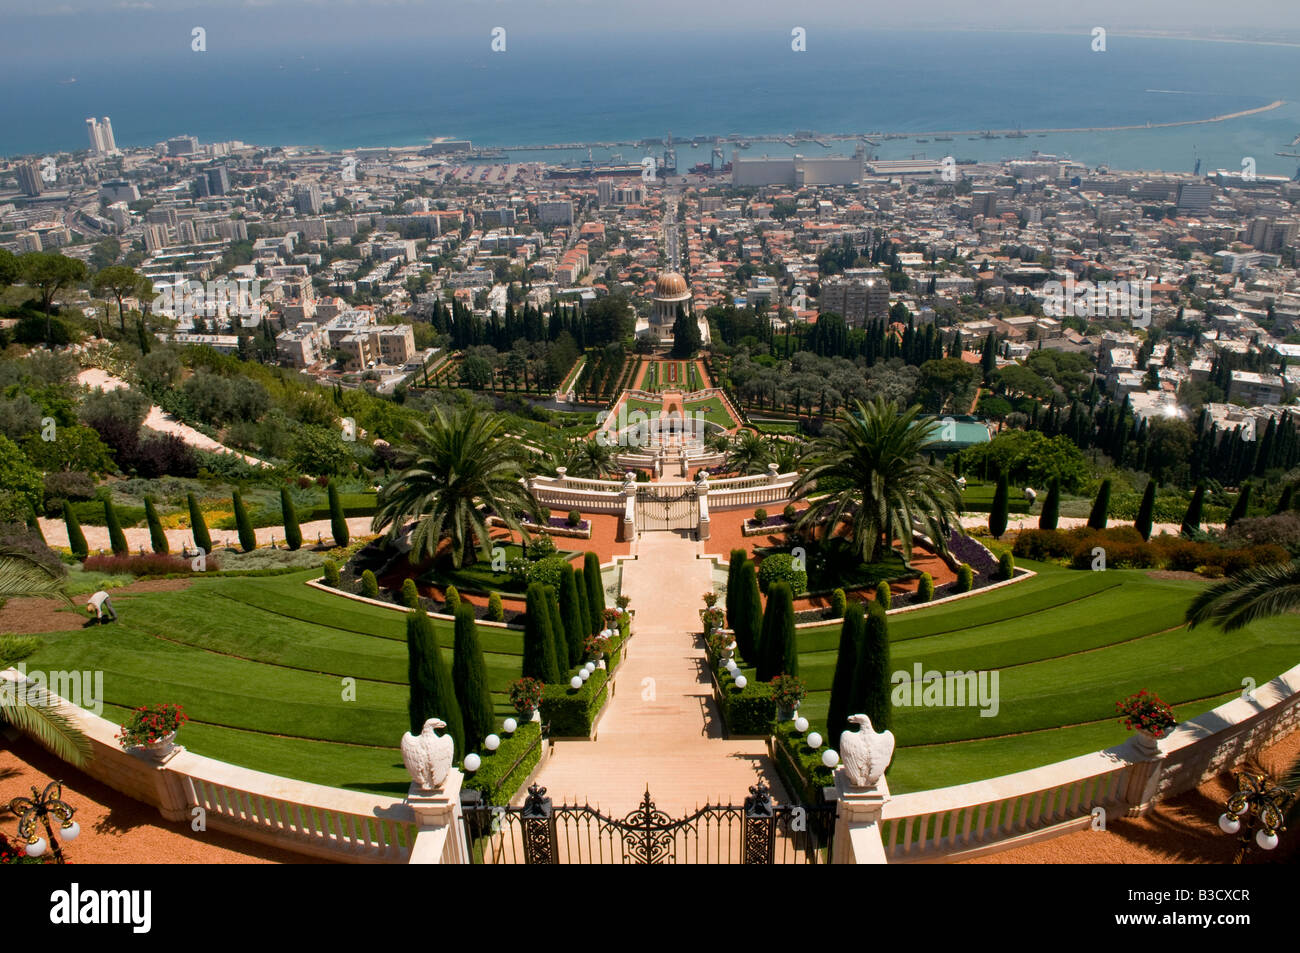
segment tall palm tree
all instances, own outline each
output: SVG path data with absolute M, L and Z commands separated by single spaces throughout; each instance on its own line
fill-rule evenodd
M 1187 609 L 1186 620 L 1190 629 L 1202 623 L 1216 623 L 1226 632 L 1238 630 L 1256 621 L 1300 609 L 1300 558 L 1287 563 L 1255 567 L 1200 592 Z
M 0 690 L 0 720 L 34 737 L 59 758 L 77 766 L 83 765 L 90 757 L 89 740 L 66 712 L 50 703 L 39 690 L 21 697 L 6 683 Z M 71 605 L 63 578 L 27 554 L 9 550 L 0 551 L 0 599 L 20 597 L 60 597 Z
M 810 534 L 819 526 L 829 536 L 845 525 L 855 553 L 868 562 L 881 558 L 897 536 L 906 558 L 910 559 L 913 527 L 917 522 L 938 547 L 943 548 L 959 513 L 960 495 L 954 476 L 922 457 L 939 426 L 935 421 L 919 419 L 919 405 L 900 413 L 895 403 L 879 399 L 867 404 L 855 400 L 853 409 L 841 409 L 834 424 L 812 442 L 804 462 L 808 467 L 792 491 L 793 497 L 809 492 L 821 480 L 831 489 L 823 496 L 813 499 L 796 524 L 796 532 Z
M 524 482 L 530 458 L 526 448 L 506 434 L 501 419 L 480 411 L 460 408 L 449 414 L 435 407 L 428 425 L 417 422 L 413 428 L 413 445 L 398 449 L 399 474 L 379 492 L 372 530 L 378 532 L 386 529 L 389 540 L 395 539 L 412 519 L 416 523 L 411 535 L 411 562 L 434 556 L 443 538 L 448 537 L 451 562 L 456 567 L 475 561 L 475 539 L 484 558 L 489 557 L 491 545 L 484 507 L 504 522 L 509 529 L 524 535 L 519 516 L 522 512 L 543 523 L 547 515 Z
M 770 460 L 770 447 L 767 441 L 758 433 L 748 430 L 740 430 L 731 442 L 727 454 L 727 466 L 729 470 L 746 474 L 761 473 L 765 471 Z

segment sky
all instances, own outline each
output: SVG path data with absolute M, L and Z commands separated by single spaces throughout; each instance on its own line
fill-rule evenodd
M 114 50 L 122 55 L 147 56 L 151 51 L 189 44 L 193 27 L 204 27 L 211 42 L 236 44 L 246 49 L 339 46 L 391 36 L 427 37 L 430 42 L 486 34 L 497 26 L 527 34 L 656 35 L 684 31 L 740 35 L 758 30 L 804 27 L 813 53 L 818 29 L 925 28 L 1086 32 L 1099 25 L 1110 31 L 1165 31 L 1300 43 L 1300 4 L 1293 0 L 1244 0 L 1228 7 L 1220 0 L 924 0 L 917 4 L 868 0 L 730 0 L 710 3 L 699 0 L 405 0 L 0 0 L 0 20 L 5 28 L 0 44 L 0 61 L 21 62 L 37 58 L 76 58 Z

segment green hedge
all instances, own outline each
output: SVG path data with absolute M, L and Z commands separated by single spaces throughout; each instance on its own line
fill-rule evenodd
M 570 670 L 562 684 L 550 684 L 545 687 L 540 710 L 543 722 L 550 724 L 551 737 L 590 737 L 594 723 L 607 697 L 608 672 L 598 667 L 580 689 L 574 691 L 567 682 L 574 674 Z
M 822 747 L 814 752 L 806 743 L 806 736 L 795 729 L 793 721 L 777 723 L 773 732 L 775 739 L 774 752 L 777 769 L 787 790 L 797 795 L 803 803 L 813 805 L 823 803 L 822 788 L 834 785 L 833 772 L 822 764 L 821 757 L 826 748 L 837 746 L 828 739 L 824 739 Z
M 775 704 L 771 698 L 771 688 L 768 684 L 757 682 L 753 675 L 746 673 L 747 684 L 744 689 L 737 689 L 731 675 L 725 669 L 717 672 L 717 679 L 720 692 L 720 708 L 724 722 L 729 732 L 734 735 L 769 735 L 775 716 Z
M 486 804 L 507 805 L 539 761 L 542 747 L 538 742 L 542 727 L 538 722 L 524 721 L 511 736 L 506 736 L 497 731 L 502 743 L 495 752 L 479 751 L 481 762 L 479 770 L 466 776 L 463 787 L 467 789 L 482 791 Z M 513 765 L 528 750 L 518 765 Z

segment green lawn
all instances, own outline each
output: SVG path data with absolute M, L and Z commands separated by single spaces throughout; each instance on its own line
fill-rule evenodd
M 405 622 L 401 613 L 350 601 L 303 585 L 315 571 L 263 578 L 227 577 L 200 580 L 184 591 L 116 595 L 117 624 L 42 635 L 42 646 L 25 661 L 32 670 L 87 669 L 103 671 L 107 718 L 141 704 L 171 701 L 182 703 L 192 720 L 182 731 L 182 741 L 192 750 L 261 770 L 330 785 L 389 793 L 405 791 L 408 779 L 396 747 L 407 726 Z M 506 692 L 521 670 L 521 633 L 483 627 L 480 631 L 491 692 L 500 718 L 511 714 Z M 434 621 L 449 666 L 454 635 L 449 623 Z
M 890 618 L 891 671 L 913 673 L 918 662 L 924 672 L 997 671 L 997 714 L 985 717 L 978 706 L 895 706 L 893 729 L 900 747 L 889 776 L 895 791 L 945 786 L 1054 762 L 1122 741 L 1128 734 L 1114 717 L 1114 702 L 1139 689 L 1151 690 L 1176 707 L 1181 718 L 1198 714 L 1239 693 L 1245 677 L 1262 684 L 1293 665 L 1300 654 L 1300 629 L 1292 618 L 1266 621 L 1228 638 L 1213 628 L 1189 632 L 1182 624 L 1183 611 L 1201 583 L 1152 579 L 1142 571 L 1079 572 L 1031 563 L 1039 576 L 988 595 Z M 800 674 L 810 690 L 800 712 L 823 728 L 838 645 L 838 626 L 832 625 L 799 632 Z
M 968 483 L 962 494 L 962 503 L 963 511 L 969 513 L 990 513 L 996 488 L 996 483 L 980 483 L 967 477 Z M 1009 502 L 1008 509 L 1010 513 L 1023 514 L 1030 512 L 1030 505 L 1023 495 L 1023 488 L 1011 486 L 1009 490 Z M 1041 498 L 1045 499 L 1046 490 L 1039 492 Z

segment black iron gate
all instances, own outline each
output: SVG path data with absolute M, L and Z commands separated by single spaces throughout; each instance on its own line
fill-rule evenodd
M 659 486 L 638 487 L 636 501 L 637 532 L 686 529 L 694 531 L 698 529 L 698 499 L 696 489 L 690 485 L 674 486 Z
M 705 806 L 677 819 L 656 808 L 648 789 L 640 805 L 623 818 L 612 818 L 589 806 L 554 806 L 545 789 L 532 784 L 522 807 L 468 806 L 463 815 L 471 862 L 489 864 L 698 864 L 721 863 L 756 864 L 828 864 L 835 819 L 835 804 L 812 807 L 773 804 L 768 788 L 760 782 L 740 806 Z

